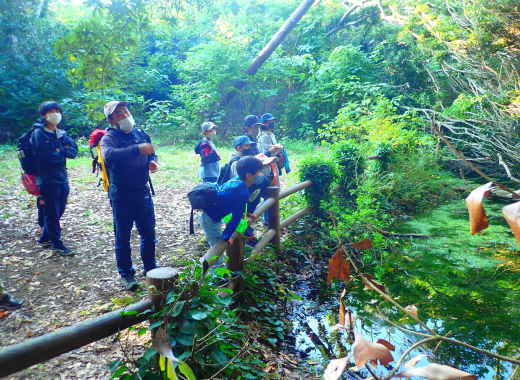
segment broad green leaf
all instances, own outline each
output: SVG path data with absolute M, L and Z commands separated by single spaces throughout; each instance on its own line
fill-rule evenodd
M 191 317 L 195 320 L 202 320 L 208 317 L 209 313 L 209 312 L 201 310 L 195 310 L 190 312 Z
M 172 317 L 176 317 L 182 313 L 186 301 L 178 301 L 175 305 L 170 313 L 171 318 Z
M 188 380 L 197 380 L 197 379 L 193 371 L 189 365 L 185 362 L 180 360 L 178 364 L 180 372 L 185 376 L 186 376 Z

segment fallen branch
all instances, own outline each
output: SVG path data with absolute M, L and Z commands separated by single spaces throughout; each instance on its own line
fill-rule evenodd
M 509 168 L 503 159 L 501 154 L 499 152 L 497 155 L 499 160 L 499 164 L 504 167 L 505 172 L 506 170 L 507 175 L 511 180 L 515 182 L 520 183 L 520 180 L 512 176 L 511 172 Z

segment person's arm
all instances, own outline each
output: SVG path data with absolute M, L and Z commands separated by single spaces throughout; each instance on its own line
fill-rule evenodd
M 242 200 L 232 199 L 234 205 L 231 211 L 232 217 L 230 221 L 226 226 L 222 234 L 222 239 L 225 241 L 229 241 L 229 240 L 235 231 L 243 216 L 245 211 L 245 206 L 247 201 L 247 197 L 246 199 L 240 199 Z
M 67 135 L 66 134 L 63 138 L 63 145 L 66 157 L 71 159 L 76 158 L 78 152 L 78 148 L 76 143 L 73 138 Z
M 103 156 L 104 160 L 108 163 L 112 162 L 125 161 L 130 160 L 140 154 L 139 150 L 139 146 L 137 144 L 122 148 L 117 148 L 112 136 L 107 134 L 102 138 L 101 143 L 101 149 Z
M 43 134 L 45 133 L 42 129 L 38 128 L 32 134 L 30 140 L 31 147 L 34 155 L 40 163 L 55 164 L 63 164 L 63 153 L 50 148 L 49 144 L 45 144 L 45 137 Z

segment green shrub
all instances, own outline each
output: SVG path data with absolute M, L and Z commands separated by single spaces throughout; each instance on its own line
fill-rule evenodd
M 338 182 L 344 197 L 348 199 L 352 196 L 351 191 L 357 187 L 365 168 L 365 160 L 360 151 L 360 144 L 352 140 L 345 140 L 332 145 L 332 151 L 334 160 L 338 166 Z
M 303 181 L 309 180 L 313 183 L 311 187 L 306 188 L 305 195 L 306 199 L 310 206 L 312 206 L 317 213 L 320 208 L 320 202 L 328 197 L 330 193 L 330 189 L 336 175 L 336 168 L 333 162 L 328 158 L 322 155 L 314 155 L 312 156 L 308 156 L 302 160 L 300 170 L 300 179 Z

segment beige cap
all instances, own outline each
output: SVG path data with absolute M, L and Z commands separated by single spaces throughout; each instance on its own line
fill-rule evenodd
M 118 106 L 126 106 L 129 104 L 128 103 L 121 101 L 110 101 L 104 105 L 104 114 L 107 120 L 109 120 L 109 116 L 113 113 Z

